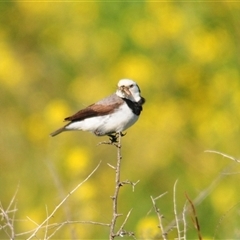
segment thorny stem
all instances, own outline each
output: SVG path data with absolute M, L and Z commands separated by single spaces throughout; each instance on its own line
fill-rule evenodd
M 118 197 L 120 189 L 120 188 L 122 185 L 120 181 L 120 169 L 122 156 L 121 155 L 121 134 L 119 134 L 118 139 L 116 146 L 118 150 L 117 151 L 117 164 L 115 169 L 116 173 L 115 178 L 115 191 L 113 197 L 112 195 L 113 205 L 113 213 L 112 220 L 110 226 L 110 232 L 109 239 L 112 240 L 118 235 L 114 233 L 114 229 L 116 224 L 117 218 L 122 214 L 118 214 L 118 208 L 117 210 L 118 201 Z

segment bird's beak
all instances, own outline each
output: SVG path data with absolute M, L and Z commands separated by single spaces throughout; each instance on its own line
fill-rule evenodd
M 129 88 L 125 86 L 121 86 L 119 89 L 124 93 L 129 96 L 132 95 L 130 91 L 129 92 Z

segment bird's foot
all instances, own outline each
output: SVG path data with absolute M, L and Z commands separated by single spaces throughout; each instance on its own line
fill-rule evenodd
M 114 133 L 116 134 L 111 134 L 107 135 L 109 136 L 109 139 L 111 144 L 119 142 L 117 141 L 118 139 L 118 133 Z
M 109 141 L 104 141 L 99 143 L 98 145 L 105 144 L 118 146 L 118 143 L 119 135 L 122 137 L 126 135 L 126 133 L 119 132 L 119 133 L 108 134 L 109 138 Z
M 114 134 L 109 134 L 108 137 L 109 135 L 109 139 L 112 144 L 117 143 L 118 143 L 119 134 L 121 137 L 122 137 L 126 135 L 128 133 L 119 132 Z

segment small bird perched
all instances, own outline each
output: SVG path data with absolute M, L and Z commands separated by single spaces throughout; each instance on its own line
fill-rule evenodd
M 75 114 L 71 116 L 63 119 L 70 122 L 66 125 L 50 134 L 52 137 L 57 135 L 65 131 L 71 131 L 76 130 L 89 131 L 93 133 L 97 136 L 101 136 L 108 135 L 111 141 L 116 141 L 116 134 L 124 135 L 122 132 L 131 126 L 137 121 L 142 110 L 142 106 L 146 100 L 140 95 L 140 89 L 137 84 L 137 83 L 129 79 L 123 79 L 118 82 L 118 86 L 117 91 L 113 94 L 79 111 Z

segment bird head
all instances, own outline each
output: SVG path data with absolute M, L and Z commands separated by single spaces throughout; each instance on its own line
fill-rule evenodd
M 132 80 L 128 79 L 123 79 L 118 82 L 118 87 L 116 93 L 119 97 L 128 99 L 134 102 L 139 102 L 141 100 L 141 96 L 140 93 L 141 93 L 140 89 L 137 84 L 137 83 Z

